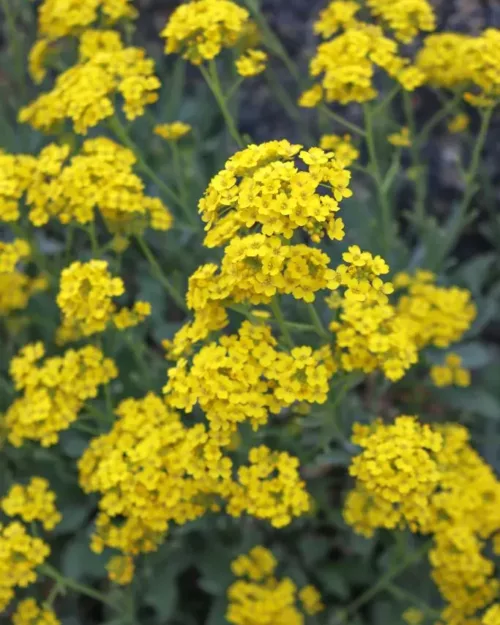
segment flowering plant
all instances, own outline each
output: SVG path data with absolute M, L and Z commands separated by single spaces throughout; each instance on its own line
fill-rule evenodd
M 257 0 L 194 0 L 177 4 L 159 33 L 164 59 L 135 44 L 139 7 L 130 0 L 42 0 L 28 55 L 15 29 L 34 13 L 3 0 L 9 47 L 20 85 L 16 128 L 0 152 L 0 615 L 16 625 L 104 622 L 130 624 L 338 625 L 403 619 L 410 625 L 426 621 L 447 625 L 499 625 L 500 486 L 495 463 L 500 400 L 490 372 L 498 372 L 498 353 L 484 341 L 499 309 L 499 265 L 495 252 L 460 260 L 461 243 L 486 198 L 485 146 L 500 100 L 500 31 L 490 28 L 475 36 L 437 30 L 437 15 L 427 0 L 331 0 L 316 17 L 313 30 L 318 39 L 305 76 L 267 22 Z M 441 220 L 424 149 L 441 128 L 459 146 L 462 188 L 455 204 Z M 266 82 L 293 122 L 289 136 L 253 139 L 242 123 L 246 91 Z M 424 119 L 416 114 L 418 98 L 436 92 L 439 104 Z M 493 205 L 488 230 L 500 226 Z

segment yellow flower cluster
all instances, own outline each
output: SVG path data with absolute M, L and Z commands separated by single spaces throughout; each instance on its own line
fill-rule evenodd
M 393 292 L 393 283 L 381 281 L 380 275 L 388 273 L 389 268 L 381 258 L 360 250 L 358 246 L 351 246 L 343 258 L 349 265 L 340 265 L 336 270 L 337 278 L 333 285 L 348 287 L 344 296 L 337 305 L 341 311 L 338 319 L 329 325 L 335 336 L 337 349 L 336 354 L 342 369 L 349 371 L 361 370 L 366 373 L 379 369 L 383 370 L 386 377 L 394 381 L 400 379 L 409 368 L 418 361 L 418 351 L 429 345 L 444 348 L 461 338 L 475 318 L 476 310 L 470 299 L 471 295 L 469 291 L 455 287 L 449 288 L 439 287 L 434 284 L 435 277 L 431 272 L 418 271 L 413 278 L 406 274 L 397 274 L 394 283 L 397 288 L 408 287 L 408 294 L 402 294 L 395 305 L 390 303 L 387 295 Z
M 19 602 L 12 616 L 12 625 L 60 625 L 60 622 L 53 610 L 47 607 L 40 607 L 33 598 L 28 598 Z
M 320 148 L 326 151 L 333 151 L 338 162 L 342 164 L 344 167 L 348 167 L 359 158 L 360 154 L 359 150 L 353 145 L 350 134 L 347 134 L 342 136 L 336 135 L 323 135 L 320 140 Z
M 251 21 L 248 11 L 230 0 L 193 0 L 178 7 L 171 16 L 162 34 L 166 41 L 165 53 L 179 53 L 185 59 L 196 65 L 215 58 L 223 48 L 233 48 L 245 34 Z
M 45 61 L 47 56 L 58 40 L 71 35 L 79 35 L 81 31 L 98 23 L 100 16 L 107 25 L 111 25 L 122 19 L 132 19 L 137 16 L 137 12 L 131 5 L 132 0 L 44 0 L 38 10 L 38 39 L 30 52 L 29 59 L 30 72 L 34 80 L 39 84 L 46 75 Z
M 372 426 L 356 426 L 353 441 L 364 449 L 353 461 L 350 472 L 356 479 L 356 487 L 347 497 L 344 513 L 347 521 L 360 533 L 370 536 L 377 527 L 398 528 L 409 526 L 412 531 L 433 535 L 434 543 L 429 555 L 433 578 L 447 604 L 442 614 L 443 621 L 452 625 L 466 622 L 475 623 L 474 617 L 478 611 L 487 607 L 498 595 L 500 584 L 494 577 L 494 564 L 484 553 L 485 541 L 500 531 L 500 484 L 491 469 L 470 446 L 466 429 L 457 425 L 434 426 L 422 425 L 413 417 L 401 416 L 392 424 L 386 425 L 379 421 Z
M 9 273 L 13 272 L 15 270 L 16 266 L 21 259 L 29 257 L 30 253 L 30 246 L 28 242 L 22 239 L 15 239 L 13 242 L 7 243 L 0 241 L 0 274 Z
M 77 350 L 67 350 L 64 355 L 45 359 L 42 365 L 38 363 L 44 355 L 44 348 L 42 343 L 27 344 L 10 363 L 10 374 L 17 390 L 23 390 L 23 395 L 12 403 L 5 414 L 5 422 L 8 432 L 8 441 L 16 447 L 22 446 L 24 440 L 38 440 L 44 446 L 50 446 L 58 442 L 58 433 L 68 428 L 77 418 L 86 401 L 97 396 L 99 386 L 106 384 L 118 374 L 113 360 L 104 357 L 103 353 L 98 348 L 89 345 Z
M 238 74 L 243 77 L 253 77 L 263 72 L 266 68 L 266 64 L 268 57 L 264 51 L 256 49 L 249 49 L 238 58 L 235 63 Z
M 469 127 L 470 123 L 470 117 L 464 113 L 460 113 L 456 115 L 448 122 L 447 127 L 448 131 L 453 134 L 458 134 L 465 131 Z
M 0 273 L 0 316 L 7 316 L 15 311 L 22 310 L 26 308 L 31 297 L 38 292 L 45 290 L 48 285 L 47 279 L 43 276 L 32 278 L 21 272 L 16 270 L 9 273 Z
M 30 536 L 23 525 L 18 522 L 13 522 L 7 525 L 0 525 L 0 610 L 3 611 L 14 597 L 14 591 L 15 587 L 25 588 L 37 579 L 36 568 L 42 564 L 50 553 L 49 547 L 43 540 Z
M 319 592 L 311 585 L 305 587 L 298 591 L 297 585 L 288 577 L 277 579 L 275 573 L 278 564 L 272 552 L 261 546 L 256 546 L 248 554 L 240 556 L 232 562 L 231 568 L 235 576 L 240 578 L 231 585 L 228 590 L 228 597 L 229 603 L 226 615 L 226 619 L 235 625 L 290 625 L 304 625 L 305 621 L 303 613 L 298 609 L 298 599 L 307 615 L 317 614 L 324 609 Z
M 171 123 L 166 124 L 162 124 L 156 125 L 154 129 L 154 133 L 159 136 L 168 141 L 176 141 L 183 137 L 192 131 L 192 127 L 188 124 L 180 121 L 176 121 Z
M 493 106 L 500 97 L 500 79 L 496 73 L 500 57 L 499 47 L 500 43 L 500 29 L 488 28 L 476 37 L 464 34 L 443 32 L 427 37 L 416 59 L 417 66 L 425 73 L 427 82 L 433 86 L 460 90 L 473 89 L 464 96 L 468 102 L 477 106 Z
M 490 607 L 484 615 L 481 621 L 482 625 L 500 625 L 500 604 L 497 603 Z
M 305 512 L 309 505 L 309 499 L 297 470 L 298 461 L 284 452 L 274 454 L 264 447 L 251 449 L 249 466 L 239 467 L 233 480 L 233 461 L 223 454 L 220 442 L 208 433 L 204 425 L 198 423 L 189 429 L 184 426 L 179 415 L 154 394 L 148 394 L 144 399 L 126 399 L 116 408 L 117 419 L 110 432 L 93 439 L 79 462 L 80 483 L 85 492 L 99 492 L 101 496 L 92 548 L 99 553 L 106 545 L 129 555 L 155 550 L 171 523 L 184 524 L 203 515 L 210 510 L 219 510 L 222 503 L 227 501 L 227 511 L 235 517 L 246 511 L 279 527 L 290 522 L 292 517 Z M 113 564 L 114 576 L 120 577 Z
M 133 559 L 127 555 L 116 555 L 110 559 L 106 566 L 108 573 L 109 579 L 119 585 L 127 585 L 132 581 L 135 570 Z
M 4 513 L 8 516 L 20 516 L 25 523 L 30 523 L 33 521 L 40 521 L 46 530 L 51 530 L 60 522 L 61 516 L 55 505 L 56 497 L 55 493 L 49 489 L 49 484 L 46 479 L 34 476 L 26 486 L 19 484 L 13 485 L 6 496 L 1 501 L 0 505 Z
M 462 367 L 462 358 L 457 354 L 451 353 L 446 356 L 445 365 L 438 365 L 431 367 L 430 374 L 432 380 L 437 387 L 442 387 L 449 386 L 454 384 L 462 387 L 466 387 L 470 385 L 470 372 L 466 369 Z
M 79 153 L 70 158 L 70 148 L 66 145 L 49 144 L 35 157 L 11 157 L 10 179 L 13 183 L 16 179 L 22 181 L 16 193 L 11 193 L 10 207 L 11 221 L 20 218 L 19 203 L 24 195 L 29 211 L 29 219 L 36 226 L 42 226 L 54 217 L 64 224 L 75 222 L 85 225 L 95 219 L 95 209 L 99 210 L 109 230 L 129 234 L 142 232 L 147 225 L 157 230 L 168 230 L 172 223 L 172 216 L 160 198 L 144 196 L 144 182 L 132 171 L 137 159 L 132 151 L 106 138 L 84 140 Z M 2 256 L 2 248 L 0 248 L 0 263 Z
M 123 110 L 128 120 L 132 120 L 143 114 L 146 106 L 157 100 L 160 83 L 154 72 L 154 62 L 147 58 L 144 49 L 133 47 L 123 47 L 119 32 L 87 30 L 80 37 L 79 58 L 77 64 L 59 75 L 52 90 L 40 96 L 20 111 L 19 120 L 31 124 L 34 128 L 48 132 L 55 124 L 68 118 L 73 121 L 74 131 L 79 134 L 86 134 L 88 130 L 115 113 L 115 96 L 121 95 L 123 99 Z
M 179 356 L 195 342 L 204 339 L 210 332 L 227 326 L 226 307 L 240 302 L 269 303 L 275 294 L 288 294 L 311 303 L 317 291 L 328 287 L 333 272 L 328 267 L 330 259 L 324 252 L 304 244 L 285 244 L 300 229 L 305 230 L 314 242 L 319 242 L 325 235 L 333 240 L 341 240 L 344 235 L 343 219 L 336 217 L 341 199 L 351 196 L 348 186 L 351 175 L 333 153 L 315 147 L 307 151 L 286 141 L 273 141 L 259 145 L 251 145 L 230 158 L 222 171 L 213 178 L 199 204 L 202 219 L 207 223 L 205 245 L 211 247 L 227 244 L 220 267 L 211 263 L 200 267 L 190 278 L 187 299 L 188 307 L 195 312 L 195 319 L 177 334 L 170 352 L 173 357 Z M 323 192 L 328 189 L 332 195 Z
M 190 363 L 183 357 L 168 372 L 169 380 L 164 390 L 169 404 L 190 414 L 196 404 L 203 410 L 212 430 L 225 445 L 229 444 L 231 435 L 240 423 L 249 422 L 255 430 L 267 423 L 269 412 L 277 414 L 285 407 L 299 401 L 322 404 L 326 401 L 333 365 L 328 345 L 315 351 L 309 346 L 293 348 L 290 353 L 280 351 L 269 327 L 244 321 L 237 335 L 224 336 L 218 341 L 203 346 Z
M 436 26 L 436 18 L 431 3 L 426 0 L 367 0 L 367 5 L 373 15 L 394 32 L 396 38 L 403 43 L 409 43 L 421 32 L 430 32 L 435 30 Z
M 36 160 L 33 156 L 23 155 L 12 155 L 0 150 L 0 219 L 5 222 L 15 222 L 20 218 L 19 201 L 25 193 L 29 186 L 36 166 Z
M 374 81 L 377 68 L 383 69 L 407 91 L 412 91 L 424 83 L 425 75 L 421 70 L 399 54 L 398 44 L 384 34 L 382 27 L 357 20 L 357 14 L 361 7 L 356 1 L 334 0 L 321 14 L 314 27 L 316 32 L 327 40 L 319 45 L 310 64 L 310 74 L 321 81 L 302 94 L 298 104 L 304 107 L 315 107 L 323 100 L 345 104 L 352 102 L 364 103 L 374 99 L 378 93 Z M 428 0 L 372 0 L 367 4 L 374 14 L 396 31 L 396 36 L 403 41 L 411 40 L 419 30 L 432 30 L 434 26 L 434 16 Z
M 113 298 L 122 295 L 125 291 L 123 281 L 119 278 L 113 277 L 109 271 L 107 261 L 92 260 L 86 263 L 76 261 L 62 271 L 61 276 L 60 288 L 57 298 L 57 302 L 62 314 L 62 320 L 61 335 L 76 338 L 82 336 L 87 336 L 104 331 L 111 321 L 119 329 L 125 329 L 136 325 L 144 320 L 151 312 L 151 306 L 146 302 L 137 301 L 132 309 L 123 309 L 118 313 Z

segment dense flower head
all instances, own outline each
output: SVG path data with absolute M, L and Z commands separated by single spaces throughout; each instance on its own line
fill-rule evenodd
M 77 418 L 86 401 L 97 396 L 99 386 L 106 384 L 117 375 L 116 366 L 111 359 L 105 358 L 101 350 L 96 347 L 89 345 L 77 350 L 68 350 L 63 355 L 45 359 L 43 363 L 38 362 L 44 357 L 44 348 L 42 343 L 27 344 L 10 363 L 10 374 L 17 391 L 23 391 L 23 395 L 12 403 L 5 414 L 5 422 L 10 443 L 16 446 L 21 446 L 24 440 L 38 440 L 44 446 L 50 446 L 58 441 L 59 432 L 68 428 Z
M 467 429 L 457 425 L 422 425 L 413 417 L 401 416 L 392 424 L 385 424 L 379 421 L 371 426 L 356 425 L 353 441 L 362 447 L 362 453 L 354 458 L 350 472 L 356 479 L 356 487 L 347 497 L 344 512 L 345 519 L 360 533 L 370 536 L 376 528 L 395 528 L 409 526 L 411 530 L 433 535 L 434 543 L 429 555 L 433 578 L 447 604 L 441 616 L 444 622 L 454 625 L 474 616 L 478 610 L 486 608 L 498 595 L 500 585 L 494 578 L 494 565 L 485 552 L 486 540 L 494 536 L 500 529 L 500 483 L 492 470 L 470 445 Z
M 55 613 L 51 608 L 45 606 L 41 606 L 32 598 L 27 598 L 19 602 L 12 616 L 12 625 L 60 625 L 60 622 Z
M 434 384 L 439 387 L 450 386 L 454 384 L 458 386 L 466 387 L 470 385 L 470 372 L 462 366 L 462 358 L 457 354 L 453 353 L 449 353 L 446 357 L 444 365 L 431 366 L 430 375 Z
M 356 26 L 358 22 L 355 15 L 360 11 L 361 7 L 357 0 L 333 0 L 326 8 L 322 10 L 317 21 L 314 24 L 314 32 L 325 39 L 329 39 L 339 31 L 343 31 Z
M 110 273 L 107 261 L 92 260 L 86 263 L 76 261 L 62 271 L 57 303 L 62 313 L 62 325 L 59 332 L 59 340 L 75 340 L 83 336 L 87 336 L 104 331 L 111 322 L 120 330 L 136 326 L 151 314 L 151 306 L 148 302 L 138 301 L 130 308 L 122 308 L 119 312 L 113 299 L 125 293 L 124 284 L 121 278 L 115 277 Z
M 249 49 L 244 52 L 236 61 L 235 63 L 238 74 L 243 77 L 252 77 L 261 73 L 265 70 L 268 57 L 264 51 L 256 49 Z
M 353 145 L 350 134 L 347 134 L 342 136 L 336 135 L 323 135 L 320 140 L 320 148 L 326 151 L 333 151 L 338 161 L 346 167 L 348 167 L 359 158 L 360 154 L 359 150 Z
M 154 133 L 159 136 L 166 140 L 171 141 L 177 141 L 191 132 L 192 128 L 189 124 L 179 121 L 175 121 L 173 122 L 156 125 L 154 129 Z
M 47 279 L 44 275 L 33 278 L 18 270 L 7 273 L 0 273 L 0 316 L 7 316 L 16 311 L 25 309 L 28 305 L 30 298 L 37 293 L 46 289 L 48 285 Z
M 465 95 L 466 100 L 470 103 L 477 106 L 493 106 L 500 97 L 500 82 L 496 70 L 499 60 L 500 29 L 488 28 L 479 35 L 475 36 L 449 32 L 437 33 L 426 38 L 424 45 L 417 56 L 417 66 L 425 73 L 427 82 L 433 86 L 453 89 L 470 90 Z
M 49 547 L 43 540 L 30 536 L 23 525 L 18 522 L 13 522 L 6 525 L 0 525 L 0 610 L 4 610 L 13 598 L 15 587 L 25 588 L 37 579 L 36 568 L 42 564 L 50 553 Z
M 61 516 L 57 509 L 55 504 L 56 498 L 56 494 L 49 489 L 49 484 L 46 479 L 39 477 L 33 477 L 27 485 L 15 484 L 12 486 L 8 493 L 1 501 L 0 505 L 4 513 L 9 517 L 20 516 L 25 523 L 30 523 L 33 521 L 40 521 L 46 530 L 51 530 L 61 521 Z
M 183 358 L 168 372 L 169 380 L 164 390 L 169 404 L 190 414 L 196 404 L 203 410 L 212 429 L 228 444 L 232 433 L 240 423 L 249 422 L 255 430 L 267 422 L 269 412 L 276 414 L 283 408 L 300 401 L 322 404 L 326 401 L 333 364 L 329 350 L 324 348 L 315 351 L 307 346 L 294 348 L 290 353 L 280 351 L 269 327 L 244 321 L 237 335 L 227 336 L 203 346 L 191 361 Z
M 172 523 L 184 524 L 220 507 L 226 501 L 228 513 L 239 517 L 244 511 L 269 521 L 278 527 L 307 510 L 309 499 L 297 470 L 298 461 L 284 452 L 276 453 L 259 448 L 250 451 L 250 465 L 240 467 L 234 474 L 232 460 L 223 454 L 219 439 L 209 434 L 203 424 L 197 424 L 188 429 L 182 424 L 180 414 L 155 395 L 151 394 L 140 400 L 126 399 L 115 409 L 118 418 L 110 432 L 94 439 L 79 461 L 80 483 L 85 492 L 99 492 L 101 496 L 95 534 L 92 542 L 93 550 L 100 551 L 107 545 L 130 555 L 155 550 Z
M 436 285 L 436 277 L 433 273 L 425 271 L 417 271 L 413 277 L 403 273 L 395 276 L 394 283 L 397 288 L 407 288 L 407 293 L 401 295 L 398 301 L 397 308 L 398 315 L 406 324 L 414 326 L 414 337 L 419 348 L 428 345 L 446 349 L 452 343 L 460 340 L 464 333 L 469 329 L 477 314 L 476 308 L 471 299 L 470 291 L 457 287 L 443 287 Z
M 293 145 L 285 140 L 250 146 L 232 156 L 227 162 L 224 169 L 213 178 L 199 204 L 199 210 L 208 232 L 205 243 L 209 248 L 229 241 L 239 232 L 258 225 L 266 236 L 277 234 L 290 239 L 297 228 L 303 228 L 312 235 L 320 238 L 326 234 L 331 238 L 338 238 L 335 234 L 340 228 L 341 220 L 335 216 L 341 200 L 352 195 L 348 187 L 350 174 L 336 158 L 334 152 L 326 152 L 319 148 L 312 148 L 306 151 L 299 145 Z M 319 192 L 322 185 L 330 189 L 332 196 Z
M 15 222 L 20 218 L 19 202 L 29 186 L 36 164 L 36 160 L 33 156 L 25 155 L 12 155 L 0 150 L 0 220 L 7 222 Z
M 115 108 L 114 97 L 119 94 L 123 99 L 123 110 L 128 120 L 132 120 L 143 114 L 146 106 L 157 100 L 160 83 L 154 72 L 154 62 L 146 57 L 145 49 L 134 47 L 124 47 L 118 32 L 88 30 L 83 33 L 80 40 L 78 63 L 58 76 L 51 91 L 43 94 L 20 111 L 19 120 L 30 124 L 38 130 L 49 131 L 55 124 L 68 118 L 72 120 L 75 133 L 86 134 L 88 130 L 114 114 Z
M 323 609 L 319 592 L 311 585 L 306 586 L 299 591 L 297 585 L 288 577 L 278 579 L 275 575 L 277 563 L 272 552 L 261 546 L 256 546 L 247 554 L 240 556 L 233 561 L 231 567 L 234 574 L 238 579 L 228 588 L 228 607 L 226 615 L 227 620 L 235 625 L 304 625 L 305 621 L 304 616 L 298 607 L 299 600 L 307 614 L 312 615 Z
M 367 5 L 374 16 L 382 21 L 380 22 L 393 31 L 396 38 L 403 43 L 409 43 L 421 32 L 432 32 L 436 27 L 436 17 L 431 3 L 427 0 L 367 0 Z
M 9 167 L 0 173 L 0 195 L 3 206 L 9 212 L 2 216 L 6 221 L 17 220 L 20 215 L 20 203 L 23 198 L 29 210 L 28 217 L 35 226 L 45 225 L 52 217 L 64 224 L 72 222 L 87 224 L 95 219 L 95 211 L 99 210 L 109 231 L 126 235 L 142 232 L 147 226 L 159 230 L 168 230 L 172 224 L 172 217 L 168 209 L 159 198 L 145 196 L 145 183 L 132 171 L 137 159 L 132 151 L 107 138 L 100 137 L 84 141 L 78 153 L 71 156 L 69 146 L 52 143 L 43 148 L 38 155 L 33 157 L 0 155 L 0 162 L 7 159 Z
M 249 24 L 251 22 L 249 12 L 231 0 L 193 0 L 179 6 L 172 14 L 162 34 L 166 41 L 165 53 L 179 53 L 185 59 L 196 65 L 215 58 L 223 48 L 233 48 L 245 34 Z
M 29 257 L 30 253 L 30 246 L 28 242 L 23 239 L 16 239 L 13 241 L 8 243 L 0 241 L 0 274 L 11 273 L 15 270 L 16 266 L 20 260 Z

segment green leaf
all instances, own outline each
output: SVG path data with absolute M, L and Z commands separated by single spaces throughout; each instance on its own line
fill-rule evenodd
M 469 412 L 491 419 L 500 420 L 500 400 L 486 390 L 478 388 L 452 388 L 450 389 L 444 389 L 440 390 L 436 393 L 441 401 L 451 407 L 459 411 Z
M 156 572 L 153 578 L 149 583 L 149 587 L 147 593 L 144 598 L 145 603 L 153 607 L 157 613 L 161 621 L 165 621 L 173 616 L 177 607 L 178 593 L 175 572 L 167 568 Z
M 106 572 L 105 568 L 108 558 L 108 554 L 97 554 L 91 551 L 90 546 L 90 537 L 88 531 L 78 535 L 70 541 L 62 555 L 61 560 L 61 570 L 63 574 L 76 580 L 80 580 L 86 577 L 97 579 L 106 578 Z

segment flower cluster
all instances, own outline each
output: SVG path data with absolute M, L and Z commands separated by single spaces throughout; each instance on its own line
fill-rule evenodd
M 134 562 L 131 556 L 127 555 L 116 555 L 111 558 L 107 564 L 106 568 L 108 572 L 109 579 L 119 585 L 127 585 L 132 581 L 135 571 Z
M 425 75 L 420 69 L 399 53 L 399 44 L 385 34 L 382 26 L 367 23 L 359 20 L 357 15 L 361 8 L 356 1 L 333 0 L 315 24 L 315 32 L 327 40 L 319 45 L 310 65 L 310 75 L 320 81 L 302 95 L 298 104 L 304 107 L 316 107 L 322 100 L 344 104 L 354 102 L 363 103 L 373 100 L 378 94 L 374 81 L 377 68 L 383 69 L 407 91 L 412 91 L 424 83 Z M 396 37 L 402 41 L 409 41 L 421 30 L 433 30 L 435 18 L 430 4 L 425 0 L 369 0 L 368 6 L 376 17 L 395 31 Z
M 63 316 L 61 331 L 61 336 L 76 338 L 83 336 L 87 336 L 104 331 L 109 323 L 113 322 L 118 329 L 123 329 L 137 325 L 151 313 L 151 306 L 146 302 L 136 302 L 132 309 L 123 309 L 118 313 L 113 298 L 122 295 L 125 291 L 123 281 L 119 278 L 113 277 L 109 271 L 107 261 L 92 260 L 86 263 L 75 262 L 63 270 L 61 275 L 60 290 L 57 297 L 57 303 Z
M 162 33 L 166 40 L 165 53 L 177 53 L 195 65 L 200 65 L 204 62 L 212 60 L 219 55 L 223 48 L 231 48 L 236 46 L 247 34 L 253 25 L 248 11 L 231 0 L 194 0 L 179 6 L 174 12 Z M 242 76 L 251 76 L 262 71 L 261 67 L 265 60 L 265 54 L 259 51 L 252 51 L 238 61 L 237 67 Z M 242 73 L 238 67 L 244 68 Z
M 238 74 L 244 78 L 256 76 L 265 70 L 268 57 L 264 51 L 256 49 L 249 49 L 238 58 L 235 63 Z
M 347 134 L 342 136 L 336 135 L 323 135 L 320 140 L 320 148 L 326 151 L 334 151 L 337 161 L 341 163 L 344 167 L 348 167 L 359 158 L 360 154 L 359 150 L 353 145 L 350 135 Z
M 133 47 L 123 47 L 119 32 L 86 30 L 82 35 L 80 41 L 78 63 L 58 76 L 52 90 L 42 95 L 20 111 L 19 120 L 31 124 L 34 128 L 48 132 L 55 124 L 68 118 L 72 120 L 75 133 L 86 134 L 88 130 L 115 113 L 114 97 L 119 94 L 123 99 L 123 110 L 128 120 L 132 120 L 144 113 L 145 107 L 158 99 L 157 91 L 161 85 L 154 73 L 154 62 L 147 58 L 144 49 Z
M 19 484 L 13 485 L 8 493 L 1 501 L 0 505 L 4 513 L 9 517 L 20 516 L 25 523 L 30 523 L 33 521 L 40 521 L 46 530 L 51 530 L 60 522 L 61 516 L 55 505 L 56 497 L 55 493 L 49 489 L 49 484 L 46 479 L 34 476 L 26 486 Z
M 23 395 L 12 403 L 4 416 L 10 443 L 15 446 L 21 446 L 24 440 L 38 440 L 44 447 L 57 443 L 59 432 L 68 428 L 77 418 L 86 401 L 97 396 L 99 386 L 106 384 L 118 374 L 113 361 L 105 357 L 100 349 L 89 345 L 77 350 L 68 350 L 61 356 L 47 358 L 42 364 L 38 363 L 44 355 L 43 343 L 27 344 L 10 363 L 10 373 L 17 390 L 23 391 Z
M 12 155 L 0 150 L 0 219 L 5 222 L 15 222 L 20 218 L 19 201 L 25 193 L 29 186 L 36 166 L 36 160 L 33 156 L 25 155 Z
M 462 358 L 457 354 L 451 353 L 446 356 L 444 365 L 436 365 L 430 368 L 430 375 L 434 384 L 438 387 L 442 387 L 449 386 L 454 384 L 458 386 L 465 387 L 470 386 L 470 372 L 466 369 L 462 367 Z
M 465 95 L 466 100 L 471 104 L 482 107 L 492 107 L 500 97 L 500 80 L 496 74 L 500 56 L 499 50 L 500 36 L 500 29 L 488 28 L 478 36 L 473 36 L 456 33 L 437 33 L 426 38 L 422 50 L 418 53 L 416 62 L 418 67 L 425 73 L 427 82 L 433 86 L 464 91 L 470 89 Z
M 46 289 L 48 285 L 47 277 L 43 276 L 32 278 L 18 270 L 8 273 L 0 273 L 0 316 L 7 316 L 16 311 L 25 309 L 28 305 L 30 298 L 35 294 Z
M 356 487 L 347 497 L 344 514 L 347 521 L 359 532 L 369 536 L 378 527 L 395 528 L 409 526 L 412 531 L 433 535 L 434 543 L 429 555 L 433 577 L 442 595 L 448 604 L 443 611 L 442 618 L 446 623 L 455 624 L 474 617 L 477 612 L 487 607 L 498 595 L 500 584 L 493 576 L 494 564 L 484 553 L 485 541 L 500 530 L 500 484 L 491 469 L 470 446 L 466 429 L 457 425 L 434 426 L 422 425 L 413 417 L 401 416 L 392 424 L 386 425 L 379 421 L 372 426 L 357 426 L 353 440 L 362 447 L 363 452 L 352 461 L 351 473 L 356 479 Z
M 181 138 L 190 133 L 192 129 L 190 125 L 186 123 L 178 121 L 166 124 L 162 124 L 156 125 L 154 129 L 154 133 L 159 136 L 168 141 L 177 141 Z
M 12 625 L 60 625 L 60 622 L 52 609 L 38 605 L 34 598 L 27 598 L 19 602 L 12 616 Z
M 30 536 L 23 525 L 18 522 L 13 522 L 7 525 L 0 525 L 0 610 L 4 610 L 13 598 L 15 587 L 24 588 L 35 581 L 37 577 L 36 570 L 46 559 L 50 552 L 48 545 L 41 539 Z
M 182 357 L 168 373 L 170 379 L 164 389 L 169 404 L 190 413 L 197 403 L 204 412 L 212 430 L 227 444 L 239 423 L 249 422 L 255 430 L 267 422 L 269 412 L 277 414 L 284 408 L 298 401 L 322 404 L 326 401 L 333 364 L 329 348 L 325 347 L 315 351 L 309 346 L 293 348 L 290 353 L 280 351 L 269 327 L 244 321 L 237 335 L 223 337 L 218 341 L 203 346 L 190 362 Z
M 396 38 L 403 43 L 409 43 L 421 32 L 431 32 L 435 30 L 436 26 L 436 18 L 431 3 L 426 0 L 367 0 L 367 4 L 373 16 L 381 20 L 381 22 L 394 32 Z
M 14 271 L 18 263 L 22 259 L 29 257 L 30 253 L 30 246 L 28 242 L 22 239 L 17 239 L 10 243 L 5 243 L 0 240 L 0 274 L 10 273 Z
M 50 144 L 41 150 L 38 157 L 12 156 L 11 179 L 23 180 L 18 192 L 12 195 L 11 205 L 12 221 L 20 217 L 19 204 L 23 196 L 29 209 L 29 219 L 36 226 L 42 226 L 55 217 L 63 224 L 74 222 L 84 225 L 94 220 L 97 208 L 110 231 L 128 234 L 142 232 L 147 225 L 157 230 L 169 230 L 173 217 L 159 198 L 144 196 L 144 182 L 132 171 L 137 159 L 132 151 L 106 138 L 101 137 L 84 141 L 79 153 L 70 157 L 70 147 L 65 145 Z M 0 263 L 3 256 L 2 247 L 0 249 Z M 25 248 L 19 248 L 25 256 Z
M 248 554 L 240 556 L 232 562 L 231 568 L 234 574 L 238 579 L 228 589 L 229 606 L 226 615 L 227 620 L 235 625 L 266 625 L 271 623 L 275 625 L 303 625 L 305 621 L 303 612 L 309 615 L 315 615 L 324 609 L 319 593 L 314 587 L 310 585 L 298 590 L 297 585 L 288 577 L 278 579 L 275 575 L 278 564 L 272 552 L 261 546 L 256 546 Z M 299 602 L 302 607 L 302 612 L 298 606 Z
M 284 452 L 273 453 L 263 446 L 250 451 L 249 466 L 240 466 L 233 476 L 233 461 L 223 454 L 220 442 L 199 423 L 188 429 L 183 425 L 179 413 L 173 410 L 159 397 L 151 394 L 140 400 L 126 399 L 116 409 L 117 419 L 110 432 L 94 439 L 79 461 L 80 483 L 85 492 L 99 492 L 101 496 L 92 547 L 97 552 L 108 546 L 130 555 L 155 550 L 171 523 L 184 524 L 212 510 L 219 510 L 222 503 L 226 502 L 228 513 L 238 517 L 246 511 L 279 527 L 290 522 L 291 518 L 308 510 L 309 499 L 297 471 L 298 461 Z M 122 577 L 112 565 L 113 576 Z

